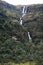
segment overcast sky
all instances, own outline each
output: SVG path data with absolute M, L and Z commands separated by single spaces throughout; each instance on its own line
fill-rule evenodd
M 36 4 L 43 4 L 43 0 L 2 0 L 5 1 L 11 4 L 16 5 L 25 5 Z

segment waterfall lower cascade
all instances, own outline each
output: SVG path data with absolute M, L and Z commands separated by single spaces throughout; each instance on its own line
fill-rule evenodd
M 23 21 L 22 18 L 20 18 L 20 24 L 21 26 Z
M 30 35 L 30 32 L 28 32 L 29 43 L 30 42 L 32 42 L 32 39 Z
M 22 18 L 26 15 L 27 11 L 27 10 L 26 6 L 23 6 L 22 15 L 20 18 L 20 25 L 24 24 L 23 23 L 23 19 Z M 32 42 L 32 39 L 30 35 L 30 32 L 28 32 L 29 43 L 30 42 Z

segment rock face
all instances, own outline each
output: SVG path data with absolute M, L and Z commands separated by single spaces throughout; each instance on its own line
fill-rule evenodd
M 43 9 L 43 4 L 36 4 L 38 5 L 34 5 L 30 6 L 32 5 L 28 6 L 27 7 L 27 12 L 31 12 L 34 11 L 32 12 L 36 11 L 34 12 L 38 11 L 42 11 Z
M 17 38 L 14 36 L 11 38 L 17 41 Z

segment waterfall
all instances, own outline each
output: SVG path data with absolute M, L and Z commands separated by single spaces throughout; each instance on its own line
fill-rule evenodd
M 24 15 L 25 11 L 25 7 L 24 5 L 22 12 Z
M 23 15 L 21 16 L 24 17 L 27 11 L 27 9 L 24 5 L 22 12 Z
M 30 35 L 30 32 L 28 32 L 29 43 L 30 42 L 32 42 L 32 39 Z
M 22 18 L 26 15 L 27 11 L 27 10 L 26 6 L 23 6 L 22 15 L 20 18 L 20 25 L 24 24 L 23 23 L 23 19 Z M 28 32 L 29 43 L 30 42 L 32 42 L 32 39 L 30 35 L 30 32 Z
M 24 6 L 22 12 L 23 14 L 27 12 L 27 10 L 26 6 Z

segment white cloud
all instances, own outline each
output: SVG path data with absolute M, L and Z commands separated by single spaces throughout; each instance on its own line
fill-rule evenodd
M 19 4 L 24 5 L 36 4 L 43 4 L 43 0 L 2 0 L 5 1 L 11 4 L 16 5 L 21 5 Z

